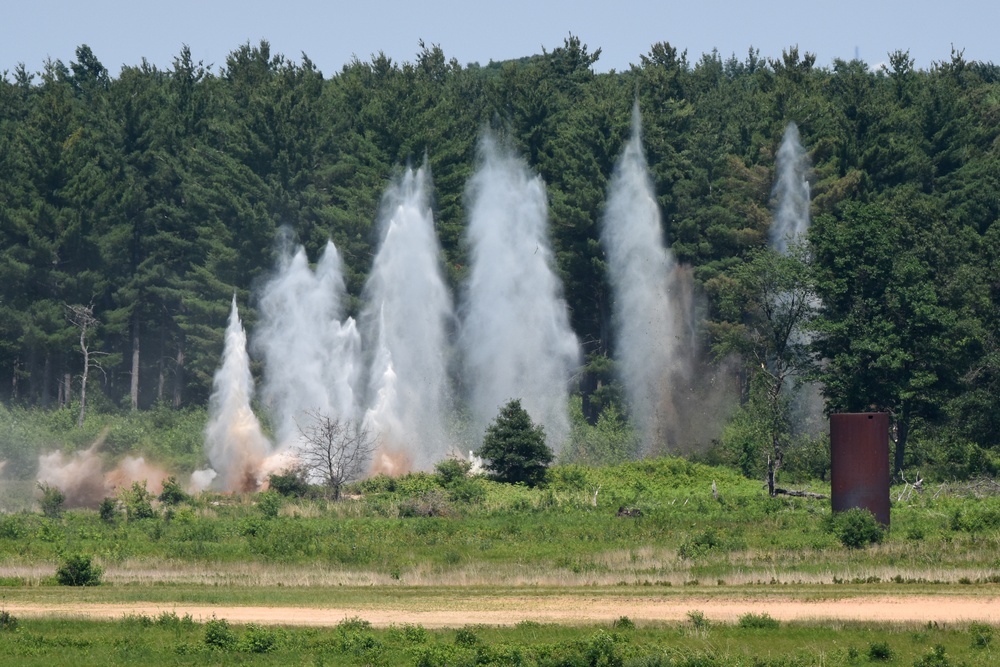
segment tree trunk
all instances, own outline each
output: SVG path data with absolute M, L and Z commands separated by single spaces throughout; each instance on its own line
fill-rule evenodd
M 176 358 L 173 393 L 173 407 L 178 410 L 182 404 L 182 398 L 184 378 L 184 365 L 185 361 L 184 354 L 183 340 L 178 342 L 178 348 Z
M 132 410 L 138 410 L 139 384 L 140 341 L 139 332 L 139 327 L 138 310 L 133 317 L 132 338 L 132 356 L 130 393 L 131 405 Z
M 895 445 L 894 460 L 894 474 L 899 474 L 903 469 L 908 433 L 910 415 L 905 403 L 897 421 L 897 436 Z
M 80 345 L 83 355 L 84 364 L 81 379 L 81 400 L 80 411 L 78 421 L 78 427 L 83 428 L 85 419 L 86 392 L 89 368 L 89 353 L 86 341 L 87 327 L 82 325 L 80 336 Z
M 156 401 L 159 403 L 163 401 L 166 381 L 166 359 L 165 354 L 166 350 L 165 335 L 161 330 L 159 345 L 159 350 L 157 368 L 158 368 L 157 389 Z
M 52 361 L 51 354 L 47 352 L 45 353 L 41 387 L 41 407 L 48 407 L 51 399 L 51 391 L 50 380 L 52 372 Z

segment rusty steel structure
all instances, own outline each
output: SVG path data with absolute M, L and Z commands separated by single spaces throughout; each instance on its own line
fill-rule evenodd
M 869 509 L 880 523 L 887 527 L 890 523 L 889 415 L 885 413 L 844 413 L 830 415 L 832 507 L 834 512 L 857 508 Z

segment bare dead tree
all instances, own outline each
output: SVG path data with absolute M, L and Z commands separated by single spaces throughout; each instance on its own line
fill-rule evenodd
M 99 325 L 99 321 L 93 314 L 93 304 L 86 306 L 80 305 L 66 306 L 68 321 L 80 331 L 79 345 L 83 356 L 83 369 L 81 377 L 80 404 L 80 411 L 78 421 L 78 427 L 82 428 L 84 423 L 86 407 L 86 393 L 89 371 L 91 367 L 101 368 L 95 359 L 99 353 L 89 350 L 88 333 Z
M 340 498 L 342 486 L 352 481 L 364 473 L 371 457 L 377 448 L 378 438 L 359 422 L 335 418 L 318 411 L 306 411 L 304 424 L 296 424 L 305 445 L 299 457 L 301 466 L 332 491 L 335 501 Z

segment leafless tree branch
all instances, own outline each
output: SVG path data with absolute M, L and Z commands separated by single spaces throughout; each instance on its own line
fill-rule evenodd
M 306 411 L 303 422 L 296 424 L 305 446 L 299 457 L 300 463 L 312 476 L 320 479 L 334 494 L 334 499 L 339 499 L 342 486 L 352 481 L 364 473 L 371 457 L 378 445 L 378 438 L 359 422 L 335 418 L 318 411 Z

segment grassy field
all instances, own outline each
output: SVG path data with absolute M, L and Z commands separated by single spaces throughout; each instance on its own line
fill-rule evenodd
M 17 627 L 0 629 L 0 663 L 5 664 L 55 666 L 162 664 L 180 665 L 229 664 L 308 665 L 415 665 L 419 667 L 493 665 L 531 665 L 561 667 L 783 667 L 876 664 L 940 667 L 949 665 L 988 666 L 999 660 L 993 628 L 985 625 L 925 626 L 844 623 L 833 625 L 778 622 L 765 615 L 749 615 L 732 624 L 709 623 L 693 611 L 684 623 L 638 625 L 625 616 L 603 627 L 576 627 L 525 622 L 506 628 L 475 626 L 436 631 L 412 624 L 376 630 L 361 619 L 347 619 L 335 628 L 322 629 L 233 624 L 219 617 L 201 624 L 169 612 L 157 616 L 127 615 L 116 621 L 42 620 L 13 620 Z
M 356 496 L 339 502 L 282 498 L 273 493 L 235 496 L 204 495 L 175 506 L 157 506 L 150 517 L 130 520 L 122 511 L 105 520 L 92 510 L 71 510 L 49 518 L 34 510 L 0 515 L 0 585 L 42 587 L 51 584 L 56 565 L 69 553 L 89 554 L 106 570 L 105 581 L 113 585 L 194 584 L 259 587 L 360 585 L 409 586 L 475 585 L 628 586 L 736 586 L 750 584 L 830 584 L 848 582 L 912 584 L 1000 584 L 1000 496 L 978 498 L 944 487 L 931 487 L 893 502 L 891 528 L 882 542 L 859 550 L 845 547 L 832 527 L 829 500 L 767 496 L 759 484 L 728 471 L 667 457 L 604 468 L 556 467 L 546 488 L 513 487 L 475 478 L 445 482 L 437 475 L 418 473 L 396 480 L 377 478 L 356 486 Z M 642 516 L 618 516 L 621 507 L 639 509 Z
M 724 469 L 666 457 L 603 468 L 555 466 L 545 488 L 514 487 L 479 479 L 449 479 L 437 474 L 414 474 L 399 479 L 377 478 L 355 485 L 345 501 L 284 498 L 272 493 L 229 496 L 207 494 L 172 505 L 154 503 L 151 517 L 134 518 L 123 507 L 103 520 L 96 510 L 69 510 L 47 517 L 23 500 L 21 510 L 0 515 L 0 605 L 164 602 L 179 605 L 326 607 L 358 609 L 482 609 L 511 592 L 532 599 L 615 596 L 669 600 L 788 597 L 805 600 L 861 596 L 928 595 L 1000 596 L 1000 498 L 959 485 L 893 489 L 892 527 L 880 543 L 850 549 L 841 542 L 827 500 L 767 496 L 760 484 Z M 688 605 L 691 617 L 675 624 L 623 619 L 615 625 L 579 627 L 532 623 L 440 631 L 414 625 L 376 629 L 358 621 L 327 629 L 248 625 L 163 615 L 126 614 L 114 622 L 24 617 L 0 627 L 0 664 L 164 664 L 533 665 L 614 667 L 844 665 L 878 663 L 902 665 L 989 665 L 998 662 L 991 627 L 980 624 L 929 625 L 783 622 L 775 629 L 766 620 L 711 622 Z M 86 554 L 104 571 L 100 587 L 57 586 L 55 570 L 69 554 Z M 29 497 L 30 486 L 6 483 L 5 497 Z M 621 508 L 641 510 L 637 516 L 618 516 Z M 828 486 L 813 484 L 811 491 L 829 493 Z

